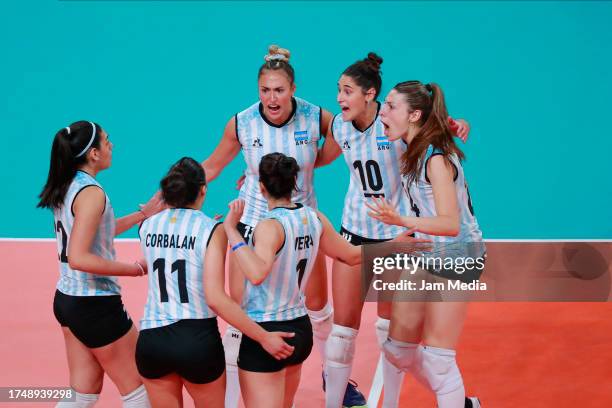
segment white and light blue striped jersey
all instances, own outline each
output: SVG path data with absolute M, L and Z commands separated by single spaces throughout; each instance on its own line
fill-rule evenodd
M 76 296 L 104 296 L 120 294 L 120 287 L 116 277 L 94 274 L 72 269 L 68 262 L 69 257 L 68 248 L 74 221 L 74 215 L 72 211 L 73 202 L 79 193 L 85 188 L 92 186 L 102 188 L 95 178 L 84 172 L 78 170 L 68 189 L 61 207 L 54 209 L 55 229 L 57 236 L 58 255 L 59 259 L 60 278 L 56 286 L 59 291 L 67 295 Z M 116 223 L 113 210 L 108 197 L 105 193 L 105 207 L 100 222 L 90 249 L 91 253 L 110 260 L 115 260 L 114 240 Z
M 303 289 L 307 283 L 316 258 L 322 229 L 322 225 L 315 210 L 307 206 L 296 203 L 297 207 L 293 208 L 278 207 L 271 210 L 266 217 L 278 221 L 284 229 L 285 239 L 282 247 L 277 254 L 271 271 L 260 285 L 254 285 L 246 281 L 242 307 L 250 318 L 256 322 L 292 320 L 307 314 L 304 302 Z
M 384 129 L 377 112 L 375 120 L 365 131 L 359 131 L 351 121 L 343 121 L 341 115 L 337 115 L 333 118 L 332 127 L 332 132 L 334 139 L 341 148 L 350 174 L 350 182 L 345 198 L 342 219 L 342 226 L 351 233 L 370 239 L 391 239 L 403 232 L 404 228 L 385 224 L 371 217 L 367 214 L 369 210 L 365 204 L 372 197 L 383 197 L 401 213 L 406 214 L 408 210 L 408 201 L 402 189 L 402 179 L 400 169 L 400 160 L 402 155 L 406 150 L 406 144 L 401 139 L 391 142 L 384 134 Z
M 219 224 L 198 210 L 179 208 L 171 208 L 163 211 L 144 221 L 139 230 L 141 247 L 146 259 L 148 270 L 148 292 L 144 314 L 141 320 L 141 329 L 155 328 L 169 325 L 183 319 L 203 319 L 217 316 L 207 305 L 203 284 L 205 256 L 206 248 L 214 230 Z
M 244 183 L 240 191 L 239 197 L 245 200 L 245 208 L 241 222 L 254 227 L 258 220 L 266 216 L 268 211 L 267 202 L 260 191 L 258 170 L 261 159 L 265 154 L 279 152 L 296 159 L 300 169 L 298 175 L 296 189 L 291 200 L 316 208 L 316 200 L 313 182 L 313 171 L 318 149 L 318 143 L 321 136 L 320 132 L 321 108 L 299 98 L 294 98 L 293 103 L 294 111 L 284 124 L 277 126 L 268 121 L 263 114 L 263 107 L 259 101 L 235 116 L 237 137 L 242 147 L 242 152 L 247 165 Z
M 456 155 L 453 154 L 446 157 L 454 166 L 456 170 L 456 176 L 454 182 L 457 195 L 457 201 L 460 213 L 460 231 L 458 235 L 454 237 L 448 236 L 435 236 L 416 232 L 415 237 L 428 239 L 434 242 L 453 243 L 459 243 L 482 242 L 482 233 L 475 217 L 469 192 L 463 169 L 460 161 Z M 430 145 L 427 150 L 425 155 L 423 168 L 415 181 L 406 186 L 407 181 L 404 177 L 404 188 L 409 198 L 410 212 L 411 216 L 424 217 L 433 217 L 437 216 L 432 187 L 427 176 L 427 164 L 429 159 L 435 155 L 441 155 L 444 153 Z

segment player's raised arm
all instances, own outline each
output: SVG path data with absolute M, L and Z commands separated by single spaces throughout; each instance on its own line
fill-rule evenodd
M 204 168 L 207 182 L 213 181 L 230 162 L 234 159 L 241 149 L 241 146 L 238 140 L 236 132 L 236 117 L 234 116 L 227 123 L 220 142 L 210 156 L 202 162 L 202 167 Z

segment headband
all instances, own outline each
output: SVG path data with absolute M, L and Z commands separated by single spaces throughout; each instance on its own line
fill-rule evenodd
M 96 131 L 96 127 L 94 123 L 90 122 L 89 123 L 91 124 L 92 128 L 92 134 L 90 139 L 88 143 L 84 149 L 78 154 L 74 157 L 77 158 L 83 155 L 91 146 L 95 138 Z M 68 134 L 69 132 L 69 127 L 68 129 Z
M 288 60 L 288 59 L 285 55 L 281 54 L 275 54 L 269 55 L 269 54 L 263 57 L 267 61 L 271 61 L 278 60 L 287 62 Z

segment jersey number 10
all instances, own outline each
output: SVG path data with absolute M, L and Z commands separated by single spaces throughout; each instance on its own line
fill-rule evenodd
M 353 167 L 358 171 L 365 197 L 385 197 L 384 193 L 376 193 L 383 188 L 383 181 L 379 165 L 375 160 L 367 160 L 364 166 L 361 160 L 358 160 L 353 163 Z

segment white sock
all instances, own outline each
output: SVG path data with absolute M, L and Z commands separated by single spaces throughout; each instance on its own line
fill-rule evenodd
M 403 382 L 405 372 L 391 364 L 385 355 L 384 344 L 388 340 L 390 320 L 379 317 L 378 318 L 375 325 L 377 338 L 379 346 L 383 355 L 382 361 L 383 373 L 383 389 L 384 391 L 382 408 L 393 408 L 398 406 L 401 389 Z
M 355 349 L 355 342 L 358 331 L 352 328 L 333 324 L 331 332 L 326 346 L 327 366 L 326 399 L 326 408 L 341 408 L 351 371 Z
M 237 408 L 240 397 L 240 386 L 239 382 L 237 362 L 240 346 L 242 336 L 241 332 L 232 326 L 228 326 L 223 338 L 223 344 L 225 352 L 226 366 L 226 382 L 225 405 L 226 408 Z
M 147 393 L 144 385 L 140 385 L 140 386 L 128 394 L 121 397 L 123 404 L 123 408 L 151 408 Z
M 326 343 L 332 328 L 333 320 L 333 310 L 330 303 L 327 303 L 321 310 L 317 311 L 307 310 L 308 315 L 312 325 L 313 331 L 313 342 L 320 355 L 323 367 L 326 367 Z
M 90 408 L 94 406 L 98 400 L 100 394 L 85 394 L 77 392 L 73 390 L 72 391 L 75 396 L 75 401 L 59 401 L 56 406 L 56 408 Z
M 437 402 L 439 408 L 464 408 L 465 404 L 465 392 L 462 377 L 457 365 L 455 357 L 456 354 L 454 350 L 427 346 L 419 347 L 421 358 L 421 371 L 423 376 L 427 381 L 431 389 L 436 394 Z

